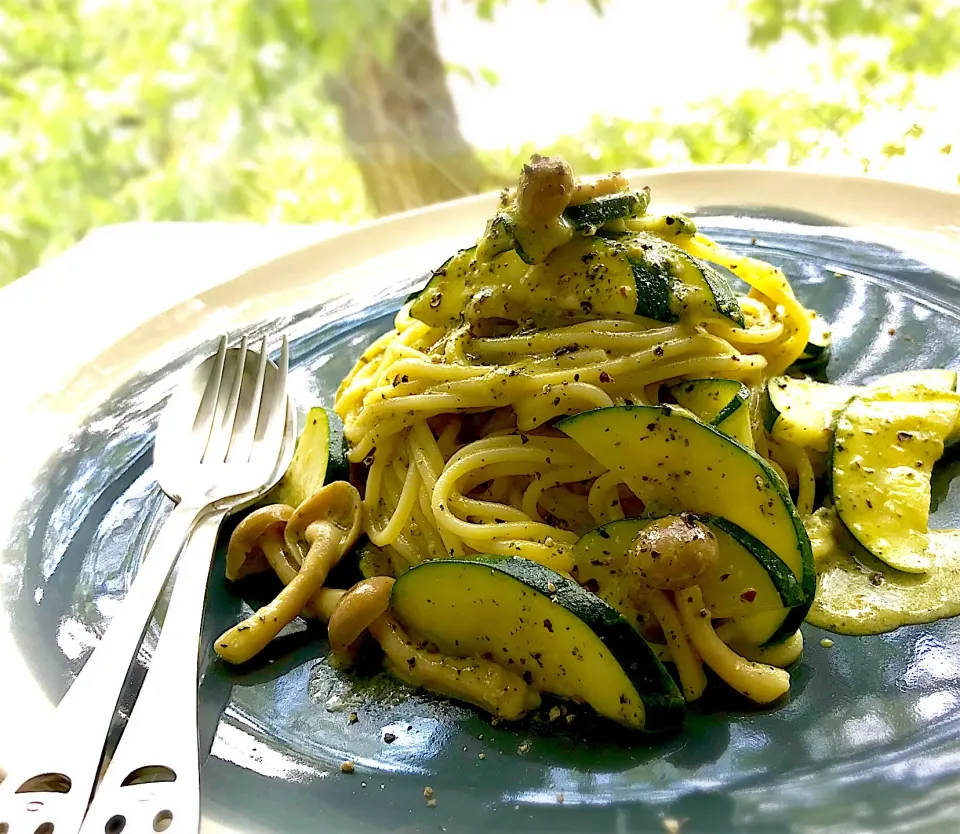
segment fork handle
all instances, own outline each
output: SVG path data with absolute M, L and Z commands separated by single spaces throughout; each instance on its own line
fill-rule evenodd
M 177 833 L 194 834 L 200 829 L 200 807 L 198 725 L 198 686 L 201 631 L 210 567 L 219 529 L 226 512 L 216 510 L 202 517 L 190 536 L 179 559 L 177 574 L 157 648 L 135 706 L 81 828 L 81 834 L 118 830 L 140 831 L 163 830 L 164 824 Z
M 100 767 L 105 744 L 124 683 L 150 620 L 153 609 L 181 549 L 199 517 L 200 508 L 177 504 L 150 546 L 123 602 L 103 637 L 45 726 L 24 736 L 30 740 L 24 745 L 23 756 L 0 786 L 0 822 L 7 823 L 8 834 L 31 834 L 49 824 L 45 830 L 66 834 L 77 831 L 87 810 Z

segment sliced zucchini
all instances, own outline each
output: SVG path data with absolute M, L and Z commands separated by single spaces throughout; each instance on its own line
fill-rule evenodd
M 697 233 L 697 228 L 695 222 L 684 214 L 669 214 L 667 215 L 646 215 L 639 217 L 625 219 L 619 223 L 611 224 L 614 230 L 619 231 L 648 232 L 662 238 L 667 239 L 683 235 L 691 236 Z
M 465 294 L 467 280 L 474 270 L 477 246 L 472 246 L 462 250 L 449 258 L 433 272 L 424 289 L 417 294 L 410 309 L 410 316 L 432 326 L 442 326 L 448 322 L 457 320 L 461 312 Z
M 804 595 L 794 574 L 768 547 L 733 523 L 718 517 L 703 517 L 698 519 L 716 536 L 719 553 L 719 560 L 697 579 L 707 606 L 714 618 L 740 617 L 763 612 L 777 611 L 804 604 Z M 631 573 L 626 553 L 637 534 L 653 520 L 651 518 L 617 520 L 598 527 L 583 535 L 574 548 L 579 583 L 591 589 L 632 622 L 638 622 L 637 615 L 641 611 L 644 591 Z
M 517 236 L 517 224 L 513 213 L 508 211 L 502 211 L 489 221 L 483 238 L 478 248 L 478 254 L 481 261 L 490 260 L 499 255 L 509 251 L 514 251 L 523 262 L 529 264 L 535 263 L 533 259 L 526 251 Z
M 765 427 L 772 435 L 801 446 L 824 452 L 829 451 L 831 427 L 834 413 L 848 401 L 859 389 L 854 386 L 833 385 L 812 380 L 780 376 L 769 379 L 766 388 Z
M 920 369 L 908 371 L 898 372 L 882 376 L 870 383 L 869 388 L 897 391 L 919 386 L 938 391 L 956 391 L 958 375 L 956 371 L 944 369 Z
M 957 383 L 957 372 L 943 369 L 925 369 L 890 374 L 880 377 L 865 388 L 860 386 L 835 385 L 807 379 L 797 379 L 785 376 L 774 377 L 767 382 L 764 424 L 770 433 L 801 446 L 821 452 L 829 452 L 831 427 L 837 411 L 855 395 L 865 390 L 884 390 L 895 392 L 919 385 L 934 390 L 955 391 Z
M 553 250 L 569 242 L 574 237 L 574 229 L 564 216 L 547 223 L 524 223 L 520 218 L 519 210 L 515 207 L 499 211 L 488 223 L 485 233 L 478 247 L 478 256 L 480 261 L 485 261 L 512 250 L 525 263 L 531 265 L 542 262 Z
M 637 290 L 637 314 L 665 322 L 720 315 L 729 319 L 739 326 L 744 326 L 743 314 L 738 301 L 726 280 L 717 270 L 702 260 L 692 257 L 678 247 L 652 234 L 637 233 L 612 244 L 623 248 L 634 273 Z
M 750 398 L 750 390 L 739 381 L 723 379 L 699 379 L 685 381 L 669 389 L 674 398 L 682 406 L 690 410 L 702 420 L 751 449 L 754 448 L 749 404 Z
M 895 569 L 910 573 L 923 573 L 934 567 L 927 532 L 931 493 L 930 478 L 933 465 L 942 455 L 945 441 L 960 415 L 960 396 L 950 392 L 932 390 L 923 384 L 899 390 L 870 390 L 852 398 L 836 417 L 832 448 L 830 485 L 837 514 L 844 525 L 861 545 L 874 556 Z
M 623 240 L 578 236 L 554 248 L 534 265 L 527 267 L 514 250 L 500 251 L 486 237 L 479 248 L 487 247 L 483 257 L 477 247 L 463 250 L 434 272 L 425 289 L 411 302 L 411 316 L 431 326 L 448 326 L 463 319 L 502 318 L 517 321 L 533 316 L 554 320 L 566 318 L 642 316 L 665 322 L 722 315 L 742 326 L 743 318 L 739 304 L 723 277 L 706 263 L 693 258 L 677 247 L 651 235 L 637 234 Z
M 261 503 L 281 503 L 296 507 L 320 489 L 326 482 L 349 479 L 349 467 L 340 418 L 323 407 L 313 407 L 307 413 L 305 426 L 298 439 L 292 460 L 280 481 L 265 497 Z
M 904 625 L 926 623 L 960 615 L 960 530 L 933 530 L 928 533 L 928 551 L 933 557 L 933 564 L 929 572 L 921 574 L 893 571 L 842 535 L 818 559 L 818 595 L 806 619 L 812 625 L 842 634 L 869 635 L 889 632 Z
M 702 516 L 717 516 L 728 519 L 771 549 L 793 572 L 803 593 L 804 604 L 775 614 L 764 624 L 765 633 L 752 635 L 759 642 L 778 642 L 794 633 L 815 593 L 815 577 L 809 539 L 784 483 L 763 458 L 711 427 L 668 406 L 624 406 L 597 409 L 560 420 L 557 426 L 609 469 L 623 473 L 623 480 L 645 504 L 645 514 L 659 516 L 688 510 Z
M 673 323 L 679 320 L 680 312 L 675 301 L 677 293 L 677 283 L 674 278 L 669 264 L 650 260 L 632 255 L 628 255 L 627 260 L 633 275 L 637 301 L 635 309 L 635 314 L 666 323 Z
M 532 561 L 517 557 L 430 560 L 410 569 L 397 580 L 392 591 L 391 608 L 401 622 L 417 636 L 435 644 L 443 653 L 454 656 L 485 656 L 519 673 L 538 690 L 585 702 L 601 715 L 638 730 L 658 731 L 678 727 L 684 719 L 683 699 L 675 684 L 644 640 L 613 608 L 571 580 Z
M 476 317 L 497 317 L 505 315 L 509 302 L 506 296 L 510 286 L 521 281 L 527 268 L 511 250 L 487 260 L 477 258 L 477 247 L 470 247 L 459 252 L 434 271 L 427 285 L 414 299 L 410 308 L 410 316 L 431 326 L 442 327 L 458 322 L 466 312 Z
M 567 206 L 562 215 L 570 224 L 576 233 L 588 236 L 594 235 L 598 229 L 606 223 L 613 220 L 642 215 L 648 207 L 650 198 L 649 191 L 618 193 L 607 195 L 577 205 Z

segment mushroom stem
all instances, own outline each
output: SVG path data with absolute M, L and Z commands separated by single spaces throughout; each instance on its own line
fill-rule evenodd
M 263 552 L 270 566 L 274 571 L 284 586 L 289 585 L 297 575 L 299 569 L 293 566 L 284 545 L 283 536 L 277 532 L 272 532 L 267 534 L 261 542 Z M 323 587 L 314 595 L 301 612 L 302 616 L 327 622 L 345 591 Z
M 360 532 L 362 505 L 357 489 L 345 482 L 335 482 L 320 490 L 293 511 L 284 532 L 286 543 L 299 551 L 302 541 L 310 545 L 300 568 L 274 600 L 216 640 L 215 650 L 225 661 L 236 664 L 248 661 L 258 653 L 318 595 L 330 571 L 355 541 Z M 269 547 L 278 566 L 282 564 L 275 547 Z M 326 606 L 318 604 L 319 613 L 328 613 L 329 597 Z M 292 568 L 288 563 L 279 571 L 288 576 Z

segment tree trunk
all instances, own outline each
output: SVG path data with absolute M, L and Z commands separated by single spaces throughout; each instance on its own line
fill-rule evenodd
M 473 151 L 460 132 L 456 111 L 446 82 L 446 72 L 438 52 L 430 5 L 426 4 L 395 24 L 394 47 L 391 60 L 383 62 L 361 43 L 345 63 L 342 73 L 329 84 L 330 95 L 339 108 L 348 150 L 358 164 L 370 202 L 379 214 L 388 214 L 475 193 L 487 185 L 487 175 Z

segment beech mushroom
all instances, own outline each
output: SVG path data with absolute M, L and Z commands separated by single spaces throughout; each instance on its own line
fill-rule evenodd
M 718 557 L 718 546 L 713 533 L 690 513 L 658 518 L 641 530 L 627 551 L 627 560 L 631 571 L 642 587 L 651 590 L 663 589 L 678 590 L 693 584 L 704 571 L 715 563 Z
M 382 576 L 375 576 L 359 582 L 342 596 L 329 619 L 328 628 L 328 637 L 332 650 L 341 657 L 350 655 L 350 648 L 375 619 L 388 610 L 390 601 L 390 594 L 395 581 L 392 577 Z
M 233 531 L 228 545 L 225 572 L 228 580 L 235 581 L 247 576 L 269 570 L 271 566 L 261 544 L 261 540 L 268 531 L 272 529 L 282 532 L 294 511 L 292 507 L 282 504 L 276 504 L 255 510 L 245 517 Z
M 270 560 L 285 586 L 275 599 L 217 639 L 214 649 L 225 661 L 236 664 L 248 661 L 257 654 L 319 594 L 330 571 L 355 542 L 361 530 L 362 502 L 356 489 L 348 483 L 339 481 L 325 486 L 293 511 L 287 521 L 284 536 L 288 555 L 299 563 L 299 570 L 291 576 L 294 569 L 286 559 L 281 559 L 282 547 L 277 532 L 268 528 L 261 539 L 261 546 L 273 556 Z M 334 599 L 327 597 L 327 606 L 313 605 L 322 613 L 332 613 Z M 270 537 L 275 537 L 274 546 L 269 547 Z

